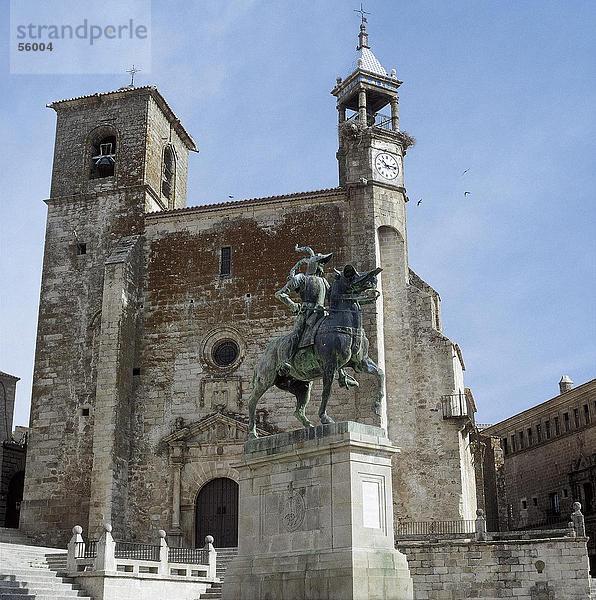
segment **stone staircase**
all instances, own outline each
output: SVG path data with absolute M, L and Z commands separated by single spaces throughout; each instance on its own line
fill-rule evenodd
M 0 528 L 0 600 L 71 600 L 75 598 L 82 600 L 91 600 L 69 579 L 63 576 L 66 569 L 66 550 L 34 546 L 30 539 L 17 530 L 12 529 Z
M 205 593 L 200 595 L 199 600 L 220 600 L 222 597 L 222 590 L 225 573 L 228 565 L 238 552 L 238 548 L 216 548 L 217 553 L 216 574 L 218 578 L 220 578 L 221 582 L 212 584 Z

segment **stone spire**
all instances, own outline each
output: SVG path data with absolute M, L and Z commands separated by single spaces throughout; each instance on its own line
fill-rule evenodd
M 359 39 L 359 43 L 356 50 L 360 50 L 363 48 L 370 48 L 368 39 L 368 35 L 366 26 L 367 20 L 363 15 L 362 20 L 360 27 Z

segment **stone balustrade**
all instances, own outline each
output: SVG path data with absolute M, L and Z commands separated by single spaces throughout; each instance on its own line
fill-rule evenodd
M 201 549 L 179 548 L 169 547 L 166 540 L 166 531 L 159 530 L 159 543 L 155 545 L 115 541 L 112 535 L 112 526 L 105 523 L 103 534 L 98 541 L 85 542 L 83 538 L 83 528 L 78 525 L 72 529 L 73 534 L 68 544 L 67 570 L 69 575 L 78 575 L 91 572 L 112 573 L 129 573 L 134 575 L 147 574 L 168 576 L 200 578 L 206 581 L 216 581 L 216 560 L 217 554 L 213 545 L 213 536 L 205 536 L 205 546 Z

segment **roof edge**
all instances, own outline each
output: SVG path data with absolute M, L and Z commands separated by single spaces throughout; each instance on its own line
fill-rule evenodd
M 590 385 L 596 386 L 596 377 L 563 393 L 552 397 L 546 400 L 498 422 L 483 430 L 483 433 L 487 432 L 490 434 L 489 430 L 495 429 L 494 435 L 498 435 L 498 430 L 504 428 L 507 423 L 518 419 L 522 420 L 529 417 L 533 411 L 539 411 L 547 409 L 548 404 L 564 397 L 571 398 L 576 395 L 580 395 L 589 390 Z
M 116 90 L 105 92 L 97 92 L 92 94 L 54 101 L 46 105 L 57 112 L 62 107 L 67 107 L 83 101 L 100 100 L 105 97 L 112 96 L 125 96 L 135 92 L 146 92 L 152 97 L 172 124 L 176 132 L 190 151 L 198 151 L 197 147 L 192 137 L 182 125 L 180 120 L 176 115 L 156 86 L 147 85 L 138 87 L 126 87 Z
M 346 194 L 345 188 L 341 187 L 336 187 L 312 191 L 291 193 L 288 194 L 228 201 L 167 210 L 150 212 L 145 215 L 146 218 L 156 218 L 194 212 L 206 212 L 212 210 L 226 209 L 231 207 L 254 204 L 265 204 L 302 198 L 326 196 L 332 195 L 337 196 Z

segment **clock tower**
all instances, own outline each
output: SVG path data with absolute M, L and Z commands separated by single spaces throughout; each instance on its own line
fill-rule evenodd
M 373 182 L 398 190 L 403 190 L 403 158 L 412 140 L 408 135 L 399 131 L 398 89 L 402 82 L 398 80 L 394 69 L 388 74 L 372 51 L 369 45 L 366 19 L 363 14 L 357 49 L 359 53 L 355 70 L 345 79 L 338 77 L 334 88 L 331 93 L 336 97 L 339 119 L 339 149 L 337 155 L 339 166 L 339 182 L 341 187 L 356 183 Z

